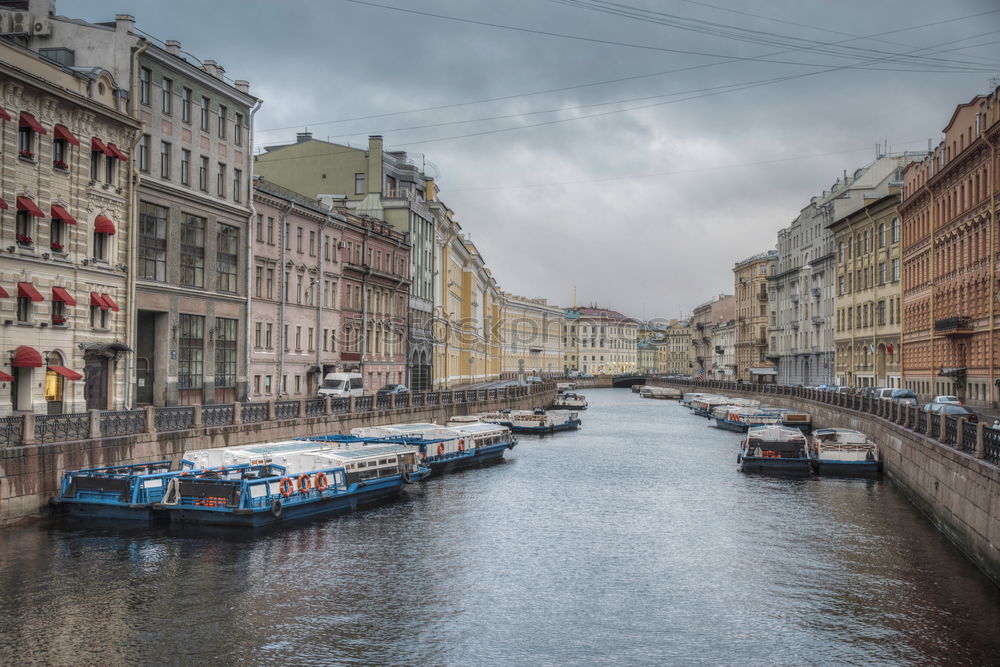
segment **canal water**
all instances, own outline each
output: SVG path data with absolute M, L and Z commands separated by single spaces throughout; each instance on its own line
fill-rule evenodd
M 995 664 L 1000 658 L 1000 593 L 886 481 L 811 479 L 797 481 L 744 475 L 736 472 L 737 435 L 715 429 L 674 402 L 641 399 L 627 390 L 590 390 L 582 431 L 541 438 L 525 436 L 503 463 L 424 482 L 397 501 L 359 512 L 256 533 L 224 530 L 89 528 L 65 522 L 0 533 L 0 664 L 232 664 L 584 665 L 597 664 Z

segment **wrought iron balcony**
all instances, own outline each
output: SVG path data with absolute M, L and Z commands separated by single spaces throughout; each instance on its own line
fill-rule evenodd
M 789 323 L 791 328 L 796 329 L 796 330 L 800 328 L 800 323 L 798 320 L 794 320 Z
M 824 322 L 825 321 L 823 317 L 817 316 L 811 317 L 811 321 L 814 326 L 821 326 Z
M 935 332 L 947 335 L 969 335 L 973 333 L 973 318 L 969 316 L 958 316 L 956 317 L 944 318 L 935 321 Z
M 821 288 L 817 287 L 813 287 L 811 290 L 813 297 L 819 298 L 820 297 L 822 293 Z

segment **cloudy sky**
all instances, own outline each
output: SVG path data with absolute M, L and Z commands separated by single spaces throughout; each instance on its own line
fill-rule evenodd
M 987 90 L 1000 71 L 1000 7 L 995 0 L 757 0 L 284 0 L 58 1 L 57 13 L 98 21 L 124 11 L 135 15 L 138 27 L 160 40 L 177 39 L 196 57 L 220 61 L 232 79 L 250 79 L 253 92 L 266 101 L 257 117 L 258 146 L 294 140 L 295 132 L 308 128 L 317 137 L 364 147 L 368 134 L 383 133 L 387 148 L 409 151 L 438 177 L 443 197 L 486 258 L 503 290 L 569 305 L 576 285 L 579 304 L 597 303 L 636 316 L 676 316 L 720 293 L 733 291 L 732 263 L 774 246 L 776 230 L 789 224 L 812 196 L 828 188 L 838 176 L 873 161 L 879 142 L 891 152 L 925 149 L 930 138 L 936 143 L 955 106 Z

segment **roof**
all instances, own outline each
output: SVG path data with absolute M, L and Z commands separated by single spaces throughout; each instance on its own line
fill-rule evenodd
M 317 452 L 317 454 L 327 457 L 344 460 L 356 460 L 398 454 L 412 453 L 414 450 L 411 446 L 399 444 L 385 444 L 387 445 L 368 446 L 351 449 Z
M 624 315 L 620 312 L 608 309 L 596 308 L 590 308 L 582 307 L 576 309 L 582 317 L 589 317 L 609 319 L 615 321 L 638 323 L 637 320 Z

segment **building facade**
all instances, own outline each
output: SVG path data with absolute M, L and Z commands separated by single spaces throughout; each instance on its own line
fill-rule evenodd
M 613 374 L 637 371 L 637 346 L 639 322 L 613 310 L 594 307 L 567 309 L 563 325 L 564 353 L 568 370 L 592 374 Z
M 661 332 L 663 339 L 658 351 L 658 373 L 677 374 L 689 375 L 693 367 L 693 350 L 690 320 L 686 319 L 670 320 L 666 327 Z
M 837 385 L 856 387 L 866 386 L 901 387 L 901 374 L 900 313 L 901 293 L 900 252 L 901 226 L 897 208 L 900 188 L 892 186 L 888 195 L 867 201 L 861 209 L 831 224 L 836 250 L 836 380 Z
M 531 299 L 504 293 L 501 330 L 503 335 L 503 357 L 502 372 L 506 374 L 523 372 L 539 376 L 561 375 L 565 370 L 562 336 L 564 309 L 549 304 L 542 298 Z
M 738 328 L 735 320 L 718 323 L 711 328 L 711 335 L 713 346 L 712 375 L 714 379 L 730 381 L 735 380 L 737 376 L 736 349 L 737 332 Z
M 996 405 L 998 400 L 997 315 L 997 256 L 998 250 L 996 208 L 999 195 L 997 145 L 1000 141 L 1000 88 L 958 106 L 944 130 L 944 139 L 924 160 L 910 165 L 904 174 L 904 189 L 899 210 L 902 222 L 903 334 L 903 384 L 927 397 L 942 394 L 958 394 L 974 405 Z
M 690 323 L 692 368 L 692 374 L 708 379 L 719 379 L 723 374 L 724 369 L 720 364 L 720 345 L 713 337 L 716 326 L 734 320 L 736 311 L 736 299 L 734 295 L 720 295 L 712 300 L 701 304 L 694 309 Z
M 129 357 L 127 312 L 132 306 L 128 291 L 128 270 L 132 209 L 129 151 L 139 133 L 139 123 L 125 113 L 127 95 L 110 72 L 101 68 L 80 69 L 59 65 L 11 42 L 0 41 L 0 206 L 0 313 L 3 362 L 0 371 L 0 417 L 22 412 L 50 413 L 79 412 L 88 409 L 121 409 L 129 403 L 127 376 Z
M 768 297 L 767 280 L 777 260 L 777 250 L 769 250 L 739 261 L 734 267 L 736 310 L 737 325 L 735 347 L 736 365 L 735 374 L 737 379 L 750 382 L 767 382 L 777 373 L 767 357 L 768 343 Z
M 424 173 L 405 152 L 384 150 L 382 136 L 370 136 L 367 150 L 313 139 L 311 133 L 303 132 L 294 144 L 266 147 L 266 152 L 256 157 L 255 169 L 268 180 L 311 197 L 330 194 L 343 196 L 347 205 L 355 214 L 384 221 L 407 236 L 410 246 L 408 325 L 408 385 L 417 390 L 429 389 L 434 373 L 431 367 L 434 354 L 433 348 L 435 223 L 428 201 L 428 180 Z

